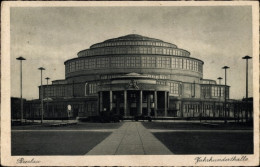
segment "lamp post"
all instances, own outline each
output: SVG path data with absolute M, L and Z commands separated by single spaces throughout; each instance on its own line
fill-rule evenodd
M 241 58 L 246 60 L 246 115 L 245 118 L 247 122 L 248 120 L 248 59 L 249 59 L 253 58 L 251 57 L 247 55 Z
M 224 118 L 225 116 L 224 120 L 225 118 L 224 122 L 227 123 L 227 120 L 226 115 L 227 117 L 226 110 L 226 98 L 227 94 L 226 89 L 227 79 L 227 75 L 226 70 L 230 68 L 231 67 L 225 66 L 221 68 L 225 70 L 225 83 L 224 96 L 225 94 L 224 101 L 225 99 L 224 104 Z
M 39 67 L 41 68 L 37 68 L 41 71 L 41 125 L 43 122 L 43 93 L 42 80 L 42 71 L 46 69 L 42 67 Z
M 219 80 L 219 85 L 221 85 L 221 80 L 224 78 L 221 77 L 216 78 Z
M 49 112 L 48 107 L 48 94 L 49 92 L 46 93 L 47 97 L 47 114 Z M 47 81 L 47 91 L 48 89 L 48 80 L 51 78 L 47 77 L 45 78 Z
M 221 87 L 219 87 L 219 93 L 218 91 L 219 95 L 219 102 L 221 99 Z M 216 78 L 219 80 L 219 85 L 221 85 L 221 80 L 224 78 L 221 77 Z M 219 108 L 219 118 L 220 116 L 220 106 Z
M 26 59 L 22 57 L 17 57 L 19 58 L 15 58 L 20 61 L 20 91 L 21 105 L 21 112 L 20 110 L 21 114 L 21 123 L 22 125 L 23 117 L 23 106 L 22 91 L 22 61 L 25 60 L 26 60 Z

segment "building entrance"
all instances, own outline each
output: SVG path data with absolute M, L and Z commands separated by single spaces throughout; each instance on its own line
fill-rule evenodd
M 141 115 L 140 106 L 140 94 L 139 92 L 141 91 L 127 91 L 127 109 L 129 112 L 129 116 L 136 116 Z
M 109 91 L 99 92 L 99 96 L 100 112 L 108 112 L 108 111 L 114 114 L 121 115 L 125 117 L 146 116 L 157 116 L 157 111 L 159 116 L 164 115 L 164 114 L 168 107 L 167 100 L 167 94 L 163 92 L 152 91 L 134 90 L 125 90 L 123 91 Z M 158 94 L 160 97 L 157 98 Z

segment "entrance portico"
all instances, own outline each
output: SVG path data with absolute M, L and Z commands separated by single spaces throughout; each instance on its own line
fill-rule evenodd
M 105 91 L 99 92 L 100 112 L 107 112 L 111 111 L 115 114 L 117 114 L 121 115 L 125 117 L 140 116 L 142 115 L 147 116 L 152 116 L 156 117 L 159 116 L 167 116 L 168 104 L 168 92 L 164 91 L 134 90 L 125 90 L 123 91 Z M 158 102 L 160 107 L 159 109 L 157 108 L 158 104 Z M 159 93 L 159 98 L 160 100 L 157 99 Z M 108 97 L 110 98 L 105 98 Z
M 151 116 L 155 117 L 160 116 L 167 116 L 168 105 L 169 93 L 168 87 L 165 85 L 157 85 L 156 80 L 139 74 L 130 74 L 113 79 L 110 83 L 102 84 L 100 85 L 98 94 L 99 96 L 99 112 L 111 112 L 114 114 L 122 115 L 126 118 L 136 116 Z

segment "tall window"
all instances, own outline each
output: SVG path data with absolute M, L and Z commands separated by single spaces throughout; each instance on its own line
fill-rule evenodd
M 145 48 L 143 47 L 139 47 L 139 53 L 143 54 L 145 52 Z
M 226 98 L 229 99 L 229 87 L 226 87 L 225 91 L 226 93 Z
M 75 71 L 78 71 L 79 69 L 79 62 L 77 61 L 75 61 Z
M 169 49 L 169 54 L 172 55 L 173 55 L 173 49 Z
M 66 73 L 67 73 L 71 72 L 69 70 L 69 63 L 66 63 L 65 67 Z
M 179 67 L 179 59 L 177 58 L 172 58 L 172 68 L 176 69 L 177 68 Z
M 157 57 L 157 67 L 162 68 L 170 68 L 170 58 L 166 57 Z
M 214 97 L 223 97 L 224 95 L 224 87 L 216 86 L 212 86 L 211 89 L 211 96 Z
M 183 59 L 183 69 L 187 69 L 187 59 Z
M 187 64 L 186 65 L 187 68 L 185 68 L 189 70 L 190 68 L 190 60 L 186 59 Z
M 224 88 L 223 87 L 219 88 L 221 89 L 220 92 L 220 96 L 223 97 L 224 95 Z
M 95 68 L 96 66 L 96 59 L 94 58 L 89 58 L 85 60 L 84 61 L 84 69 Z M 82 64 L 83 66 L 83 61 Z
M 213 97 L 218 97 L 221 96 L 221 95 L 223 92 L 222 92 L 221 87 L 218 86 L 213 86 L 211 87 L 211 94 Z M 222 92 L 222 93 L 221 93 Z M 223 96 L 223 95 L 222 96 Z
M 194 61 L 193 69 L 194 71 L 198 71 L 198 62 L 196 61 Z
M 163 54 L 162 48 L 156 48 L 156 54 Z
M 111 57 L 111 66 L 114 67 L 124 67 L 124 57 Z
M 95 68 L 96 64 L 96 59 L 94 58 L 90 58 L 89 61 L 89 68 Z
M 55 96 L 55 88 L 57 87 L 51 86 L 47 86 L 49 87 L 44 87 L 43 91 L 44 89 L 44 96 L 45 98 Z
M 75 71 L 75 62 L 70 62 L 69 65 L 70 63 L 69 67 L 70 65 L 69 69 L 71 69 L 68 71 L 73 72 Z
M 202 73 L 203 71 L 202 67 L 203 69 L 202 64 L 203 63 L 199 63 L 198 66 L 198 71 Z
M 191 86 L 191 96 L 194 97 L 195 97 L 195 83 L 192 83 Z
M 81 70 L 84 68 L 84 60 L 79 60 L 78 63 L 78 69 Z
M 167 54 L 167 49 L 163 48 L 163 54 Z
M 142 66 L 145 67 L 155 67 L 156 63 L 156 61 L 155 57 L 151 57 L 145 56 L 146 57 L 142 57 Z
M 55 94 L 54 93 L 53 91 L 53 96 L 65 96 L 65 91 L 66 87 L 64 86 L 57 86 L 56 89 Z
M 96 83 L 92 83 L 90 84 L 89 85 L 89 94 L 95 94 L 97 91 L 97 84 Z
M 174 82 L 170 82 L 170 94 L 173 94 L 178 96 L 179 94 L 179 84 Z
M 89 67 L 88 59 L 84 60 L 84 69 L 88 69 Z
M 89 95 L 97 93 L 97 83 L 86 83 L 85 86 L 85 95 Z
M 202 86 L 201 89 L 202 97 L 207 98 L 211 97 L 210 96 L 210 87 L 208 86 Z
M 85 95 L 86 97 L 89 93 L 88 83 L 86 83 L 85 86 Z
M 104 57 L 105 58 L 97 58 L 97 65 L 96 63 L 97 67 L 98 68 L 104 68 L 109 67 L 109 59 Z
M 183 64 L 183 59 L 181 58 L 178 59 L 179 63 L 179 68 L 182 69 L 183 67 L 182 68 Z
M 127 57 L 126 60 L 126 66 L 129 67 L 140 67 L 140 57 Z

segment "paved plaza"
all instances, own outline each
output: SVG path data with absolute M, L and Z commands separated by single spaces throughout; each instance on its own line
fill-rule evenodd
M 108 137 L 89 152 L 88 151 L 87 155 L 139 155 L 146 155 L 144 154 L 152 155 L 161 154 L 159 155 L 166 154 L 172 154 L 172 152 L 166 147 L 156 138 L 139 122 L 127 122 L 123 124 L 123 126 L 116 130 Z
M 156 122 L 140 122 L 127 121 L 119 123 L 80 123 L 76 125 L 72 125 L 63 127 L 35 126 L 18 126 L 12 127 L 12 155 L 99 155 L 161 155 L 184 154 L 226 154 L 224 153 L 234 154 L 253 153 L 253 131 L 251 127 L 238 125 L 228 126 L 221 124 L 217 127 L 206 126 L 200 123 Z

